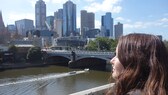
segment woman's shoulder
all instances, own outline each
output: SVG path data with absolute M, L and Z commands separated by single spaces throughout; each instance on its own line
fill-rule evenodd
M 135 90 L 131 90 L 133 91 L 128 92 L 128 95 L 141 95 L 142 93 L 142 91 L 137 89 Z

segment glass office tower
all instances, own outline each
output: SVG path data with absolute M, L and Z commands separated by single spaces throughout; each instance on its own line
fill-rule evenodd
M 106 15 L 102 16 L 101 21 L 101 28 L 102 26 L 103 30 L 101 30 L 104 34 L 105 37 L 109 37 L 112 38 L 113 36 L 113 19 L 110 12 L 107 12 Z
M 63 37 L 75 36 L 76 34 L 76 6 L 73 2 L 69 0 L 70 1 L 68 1 L 64 4 L 63 5 Z
M 35 7 L 35 23 L 36 29 L 41 30 L 47 29 L 46 28 L 46 22 L 45 24 L 46 18 L 46 5 L 44 1 L 42 0 L 40 0 L 36 2 Z

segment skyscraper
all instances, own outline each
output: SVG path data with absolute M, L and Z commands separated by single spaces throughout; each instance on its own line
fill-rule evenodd
M 36 29 L 41 30 L 47 29 L 46 28 L 46 23 L 45 25 L 46 17 L 46 5 L 44 1 L 42 0 L 40 0 L 36 2 L 35 7 L 35 21 Z
M 114 28 L 115 39 L 117 39 L 121 36 L 123 35 L 123 24 L 119 22 L 117 22 L 119 23 L 115 25 Z
M 22 19 L 22 20 L 15 21 L 15 23 L 18 33 L 19 34 L 23 36 L 26 36 L 26 32 L 31 30 L 34 29 L 33 22 L 33 20 L 26 19 Z
M 62 37 L 63 29 L 63 9 L 58 9 L 58 11 L 54 12 L 54 30 L 57 34 L 58 37 Z
M 58 9 L 58 11 L 54 12 L 54 19 L 63 19 L 63 9 Z
M 49 30 L 53 30 L 54 26 L 54 16 L 47 16 L 46 19 L 46 25 Z
M 74 36 L 76 35 L 76 6 L 73 2 L 69 0 L 70 1 L 68 1 L 64 4 L 63 5 L 63 37 Z
M 5 27 L 2 16 L 2 12 L 0 10 L 0 32 L 4 32 L 5 28 Z
M 109 12 L 107 12 L 106 15 L 102 16 L 101 21 L 101 31 L 103 35 L 103 36 L 112 38 L 113 36 L 113 18 L 111 17 L 111 13 Z
M 85 38 L 87 36 L 85 34 L 87 33 L 85 32 L 91 29 L 94 29 L 95 27 L 95 17 L 94 13 L 91 12 L 89 13 L 88 14 L 86 10 L 81 10 L 81 36 Z

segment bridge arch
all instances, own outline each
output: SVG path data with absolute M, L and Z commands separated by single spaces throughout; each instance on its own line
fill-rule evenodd
M 76 56 L 76 60 L 79 60 L 87 58 L 92 58 L 95 59 L 93 58 L 98 59 L 107 60 L 105 61 L 110 60 L 110 59 L 104 57 L 96 56 Z
M 107 59 L 98 57 L 82 57 L 82 58 L 75 60 L 77 61 L 71 62 L 69 63 L 69 67 L 72 68 L 79 68 L 83 69 L 86 68 L 98 70 L 106 70 L 106 67 Z
M 46 63 L 48 64 L 52 64 L 64 66 L 68 66 L 68 62 L 70 61 L 70 58 L 65 56 L 57 55 L 53 56 L 48 56 L 46 59 Z

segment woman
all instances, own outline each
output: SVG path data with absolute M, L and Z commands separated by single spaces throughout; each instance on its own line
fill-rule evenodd
M 114 58 L 110 61 L 112 65 L 113 70 L 112 72 L 112 76 L 116 81 L 114 89 L 108 91 L 107 95 L 111 95 L 113 93 L 112 92 L 116 95 L 164 95 L 168 95 L 168 53 L 164 44 L 157 36 L 146 34 L 131 34 L 124 36 L 120 37 L 116 50 L 116 54 Z

